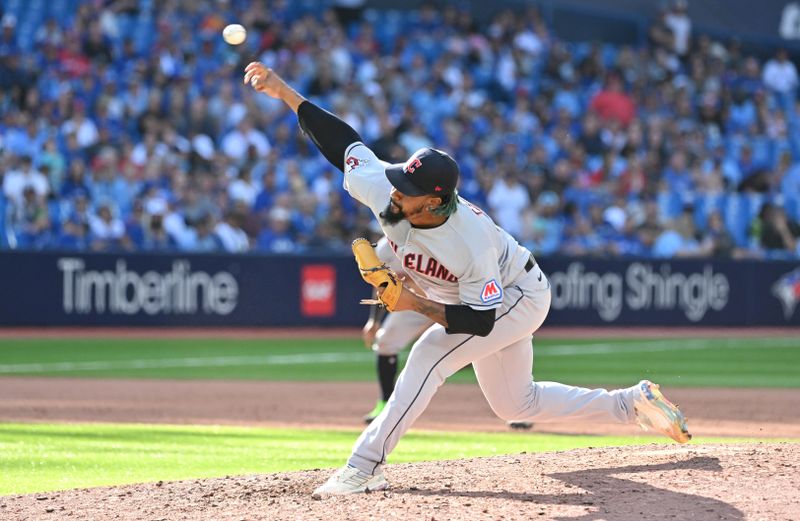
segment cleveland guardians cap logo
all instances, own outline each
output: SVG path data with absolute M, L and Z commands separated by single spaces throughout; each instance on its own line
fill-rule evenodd
M 402 170 L 407 173 L 413 173 L 418 167 L 422 166 L 421 160 L 417 157 L 413 157 L 407 161 Z
M 772 289 L 772 294 L 781 302 L 783 309 L 785 319 L 788 320 L 792 318 L 796 307 L 800 299 L 800 268 L 786 274 L 773 284 Z
M 431 195 L 444 195 L 453 193 L 456 189 L 460 173 L 458 165 L 448 154 L 440 150 L 425 147 L 418 150 L 404 163 L 386 166 L 385 173 L 386 177 L 396 189 L 406 195 L 412 196 Z

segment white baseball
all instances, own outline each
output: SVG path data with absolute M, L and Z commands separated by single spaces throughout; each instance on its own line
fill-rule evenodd
M 223 31 L 223 38 L 228 44 L 233 45 L 238 45 L 244 42 L 246 38 L 246 30 L 242 25 L 238 24 L 230 24 L 225 27 Z

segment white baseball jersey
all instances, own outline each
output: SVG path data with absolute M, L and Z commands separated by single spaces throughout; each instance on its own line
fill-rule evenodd
M 477 310 L 497 309 L 502 304 L 504 288 L 522 274 L 531 253 L 518 244 L 514 238 L 496 225 L 486 213 L 460 197 L 457 211 L 442 225 L 431 229 L 415 228 L 406 220 L 390 226 L 381 222 L 379 215 L 387 206 L 392 186 L 383 171 L 388 164 L 382 161 L 363 143 L 357 142 L 348 147 L 345 154 L 344 186 L 351 196 L 369 207 L 378 219 L 384 232 L 408 276 L 423 289 L 431 300 L 446 304 L 465 304 Z
M 386 237 L 384 235 L 377 243 L 375 247 L 375 252 L 379 259 L 385 263 L 393 271 L 398 274 L 402 275 L 406 274 L 401 263 L 399 258 L 395 255 L 394 250 Z
M 435 323 L 432 319 L 414 311 L 395 311 L 385 317 L 375 337 L 372 349 L 378 354 L 384 356 L 396 355 L 407 346 L 414 341 L 427 329 Z M 386 237 L 382 237 L 378 242 L 375 248 L 378 258 L 396 273 L 405 275 L 406 273 Z

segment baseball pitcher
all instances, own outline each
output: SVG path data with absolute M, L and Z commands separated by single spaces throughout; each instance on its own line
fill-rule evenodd
M 398 354 L 435 323 L 429 318 L 413 311 L 398 311 L 387 314 L 385 306 L 373 304 L 370 310 L 370 316 L 363 329 L 363 337 L 366 347 L 371 348 L 376 354 L 376 369 L 381 395 L 374 407 L 363 419 L 367 425 L 381 413 L 393 392 L 398 368 Z M 405 276 L 405 272 L 386 237 L 382 237 L 374 247 L 379 260 L 390 270 L 396 273 L 409 285 L 411 280 Z M 534 424 L 528 422 L 507 422 L 509 427 L 516 430 L 530 430 Z M 424 294 L 420 288 L 414 288 L 418 294 Z
M 494 412 L 505 421 L 556 421 L 637 423 L 657 430 L 683 444 L 690 439 L 684 414 L 663 396 L 657 385 L 645 380 L 629 388 L 611 391 L 586 389 L 553 382 L 532 381 L 532 335 L 543 323 L 550 307 L 550 283 L 533 256 L 480 209 L 457 195 L 459 168 L 455 160 L 440 150 L 425 148 L 418 150 L 403 164 L 389 164 L 380 160 L 347 123 L 305 99 L 270 69 L 256 61 L 245 68 L 244 82 L 258 91 L 282 101 L 296 113 L 300 126 L 329 162 L 344 172 L 344 185 L 350 195 L 371 209 L 408 277 L 426 293 L 424 297 L 406 289 L 399 277 L 381 262 L 365 239 L 354 240 L 353 250 L 363 278 L 377 289 L 378 297 L 390 312 L 413 310 L 435 323 L 415 342 L 388 404 L 356 441 L 348 462 L 313 492 L 316 497 L 364 492 L 388 488 L 382 467 L 398 441 L 422 413 L 437 390 L 449 376 L 472 362 L 480 388 Z

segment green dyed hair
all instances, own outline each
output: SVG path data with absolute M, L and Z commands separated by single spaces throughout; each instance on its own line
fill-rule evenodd
M 442 196 L 442 201 L 440 205 L 433 209 L 430 213 L 440 216 L 447 216 L 451 215 L 456 212 L 458 203 L 458 195 L 456 190 L 453 193 Z

